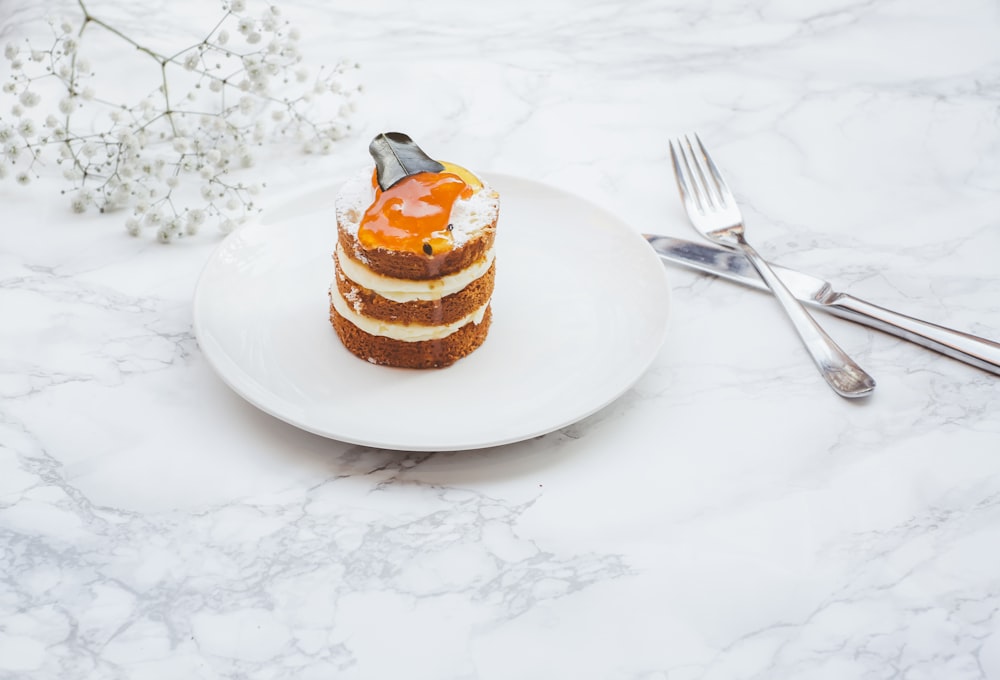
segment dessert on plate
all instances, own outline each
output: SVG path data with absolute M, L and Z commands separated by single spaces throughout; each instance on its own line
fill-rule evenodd
M 485 342 L 491 321 L 491 299 L 495 281 L 494 242 L 499 209 L 499 195 L 481 179 L 456 164 L 430 159 L 406 134 L 386 133 L 376 136 L 368 148 L 375 161 L 374 169 L 369 168 L 346 181 L 336 197 L 337 244 L 333 257 L 336 271 L 330 289 L 330 320 L 343 345 L 355 355 L 374 364 L 410 368 L 434 368 L 447 366 L 473 352 Z

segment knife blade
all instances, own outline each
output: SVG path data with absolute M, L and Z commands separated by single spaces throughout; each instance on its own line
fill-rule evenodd
M 830 283 L 818 277 L 772 263 L 773 268 L 795 297 L 809 306 L 896 336 L 1000 376 L 1000 344 L 990 340 L 935 324 L 899 313 L 836 290 Z M 741 253 L 712 245 L 652 234 L 643 234 L 662 260 L 680 264 L 761 290 L 769 290 L 750 263 Z

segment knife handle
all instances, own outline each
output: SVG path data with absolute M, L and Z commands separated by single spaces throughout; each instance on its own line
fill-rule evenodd
M 829 301 L 822 304 L 826 310 L 839 316 L 858 321 L 887 333 L 892 334 L 994 374 L 1000 375 L 1000 344 L 993 341 L 904 315 L 840 292 Z

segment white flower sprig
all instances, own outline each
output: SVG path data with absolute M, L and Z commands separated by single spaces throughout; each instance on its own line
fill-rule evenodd
M 234 180 L 230 173 L 254 165 L 254 148 L 276 138 L 294 139 L 307 152 L 328 152 L 350 129 L 349 121 L 361 86 L 351 81 L 356 64 L 342 63 L 312 75 L 301 64 L 298 30 L 282 19 L 279 8 L 270 5 L 258 17 L 248 14 L 245 0 L 224 1 L 221 17 L 200 42 L 168 55 L 152 49 L 91 13 L 83 0 L 76 0 L 84 18 L 78 27 L 69 20 L 51 21 L 53 44 L 46 49 L 8 43 L 4 51 L 12 76 L 2 87 L 3 96 L 13 99 L 9 118 L 0 114 L 0 179 L 11 173 L 18 184 L 27 184 L 37 177 L 51 153 L 69 184 L 70 206 L 73 212 L 127 210 L 126 229 L 135 236 L 148 230 L 164 243 L 198 231 L 205 223 L 214 222 L 226 233 L 256 209 L 253 197 L 263 185 Z M 137 101 L 123 103 L 99 96 L 92 84 L 94 73 L 82 50 L 83 38 L 91 27 L 102 29 L 159 66 L 156 83 Z M 58 92 L 54 111 L 37 113 L 46 92 Z M 316 110 L 324 111 L 326 119 L 314 120 Z

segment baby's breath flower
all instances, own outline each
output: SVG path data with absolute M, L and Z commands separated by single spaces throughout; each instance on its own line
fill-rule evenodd
M 146 225 L 153 227 L 160 225 L 164 222 L 164 217 L 162 213 L 159 209 L 150 209 L 145 214 L 143 220 Z
M 293 138 L 315 150 L 328 151 L 333 140 L 347 129 L 345 117 L 359 88 L 347 84 L 343 69 L 321 70 L 314 84 L 307 70 L 294 66 L 302 59 L 297 47 L 298 30 L 278 20 L 279 9 L 271 5 L 255 17 L 246 14 L 247 0 L 228 0 L 222 20 L 209 37 L 171 56 L 162 55 L 112 28 L 110 32 L 129 41 L 144 56 L 152 56 L 164 68 L 146 97 L 117 107 L 91 86 L 91 65 L 84 57 L 80 34 L 69 20 L 49 20 L 56 36 L 47 50 L 8 44 L 3 53 L 12 66 L 2 88 L 13 114 L 6 125 L 0 120 L 0 170 L 16 174 L 17 182 L 30 183 L 34 167 L 45 167 L 44 153 L 55 155 L 57 169 L 73 185 L 68 204 L 73 211 L 127 209 L 126 232 L 138 236 L 147 224 L 150 234 L 165 242 L 197 233 L 208 220 L 228 233 L 256 209 L 253 199 L 262 186 L 229 179 L 229 173 L 255 165 L 253 147 L 279 136 Z M 34 81 L 46 77 L 64 92 L 52 98 L 52 112 L 41 112 L 41 132 L 25 113 L 45 100 Z M 335 99 L 322 107 L 331 120 L 310 120 L 322 97 Z M 244 36 L 245 47 L 234 49 L 226 47 L 235 31 Z M 198 193 L 203 201 L 201 207 L 183 204 Z

